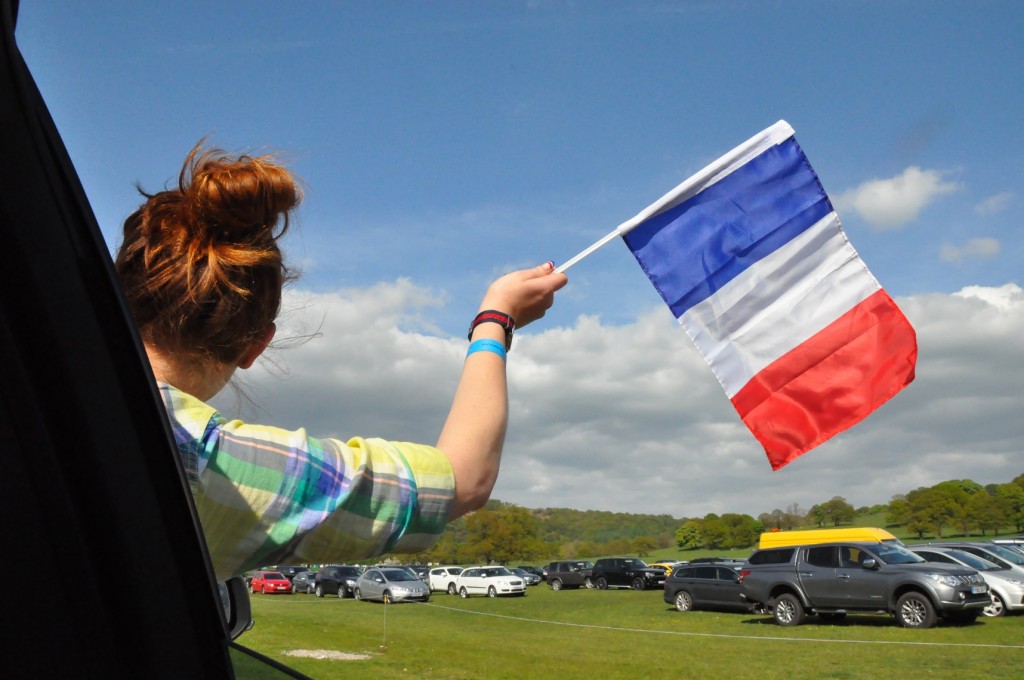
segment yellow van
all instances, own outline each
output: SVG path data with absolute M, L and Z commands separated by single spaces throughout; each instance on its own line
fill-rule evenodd
M 901 541 L 885 529 L 866 527 L 784 531 L 765 532 L 761 534 L 758 549 L 778 547 L 824 543 L 836 541 L 853 541 L 884 542 L 902 545 Z

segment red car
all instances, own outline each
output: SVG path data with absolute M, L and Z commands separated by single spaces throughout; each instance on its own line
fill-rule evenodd
M 266 594 L 275 593 L 284 593 L 291 594 L 293 591 L 292 583 L 281 572 L 267 571 L 257 571 L 250 584 L 250 591 L 253 593 L 262 593 Z

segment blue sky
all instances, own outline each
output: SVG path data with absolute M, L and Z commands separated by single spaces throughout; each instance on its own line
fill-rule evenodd
M 942 427 L 941 405 L 966 378 L 933 385 L 927 381 L 951 362 L 999 375 L 999 386 L 979 382 L 970 405 L 998 424 L 979 428 L 978 441 L 938 446 L 957 462 L 930 466 L 937 444 L 928 439 L 882 479 L 855 478 L 871 437 L 891 426 L 898 438 L 922 433 L 899 423 L 899 405 L 878 413 L 820 455 L 814 451 L 783 472 L 771 474 L 722 395 L 707 387 L 691 347 L 622 243 L 613 243 L 570 270 L 570 284 L 546 318 L 523 333 L 537 338 L 510 376 L 517 409 L 497 497 L 533 507 L 557 505 L 636 511 L 655 509 L 677 515 L 738 510 L 752 513 L 846 494 L 855 505 L 887 501 L 891 493 L 950 478 L 1004 481 L 1021 472 L 1022 427 L 1004 422 L 1021 408 L 1024 356 L 1018 334 L 1022 323 L 1020 210 L 1022 206 L 1024 82 L 1024 2 L 538 2 L 22 3 L 17 36 L 113 248 L 121 221 L 139 204 L 133 183 L 153 191 L 174 178 L 188 149 L 202 137 L 229 150 L 281 150 L 306 184 L 306 198 L 288 251 L 304 272 L 297 307 L 313 326 L 341 307 L 356 315 L 337 332 L 353 336 L 353 323 L 396 340 L 393 346 L 372 335 L 362 341 L 424 363 L 418 375 L 392 375 L 394 360 L 365 357 L 366 375 L 339 368 L 335 384 L 306 385 L 300 367 L 352 362 L 351 356 L 305 345 L 276 361 L 288 365 L 284 386 L 311 395 L 381 382 L 350 407 L 354 424 L 340 424 L 312 398 L 301 414 L 334 433 L 363 434 L 363 423 L 429 440 L 443 417 L 445 391 L 457 370 L 456 345 L 487 283 L 501 272 L 549 260 L 565 261 L 718 156 L 780 118 L 788 121 L 835 203 L 853 244 L 881 283 L 908 309 L 919 309 L 923 357 L 913 403 Z M 643 455 L 672 456 L 681 438 L 701 432 L 688 446 L 687 479 L 702 478 L 703 497 L 678 497 L 679 480 L 662 472 L 623 491 L 624 462 L 587 455 L 597 446 L 642 441 Z M 656 397 L 682 407 L 695 392 L 708 395 L 681 419 L 642 408 L 635 423 L 607 431 L 619 407 L 675 370 L 683 384 Z M 259 417 L 289 421 L 295 415 L 277 398 L 279 375 L 251 378 L 251 389 L 266 396 Z M 963 301 L 965 287 L 978 287 L 985 322 L 969 330 L 941 316 Z M 651 328 L 682 357 L 674 368 L 648 367 L 639 340 Z M 713 448 L 753 466 L 721 480 L 699 466 Z M 545 402 L 531 391 L 547 373 L 561 398 Z M 395 390 L 408 395 L 408 407 L 395 407 Z M 693 423 L 715 424 L 711 435 Z

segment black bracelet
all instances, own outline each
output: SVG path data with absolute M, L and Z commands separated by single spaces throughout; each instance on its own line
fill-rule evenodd
M 471 340 L 474 329 L 482 323 L 492 322 L 501 325 L 505 332 L 505 345 L 507 351 L 511 349 L 511 345 L 515 323 L 514 319 L 510 315 L 494 310 L 486 310 L 479 313 L 474 319 L 470 326 L 467 338 Z

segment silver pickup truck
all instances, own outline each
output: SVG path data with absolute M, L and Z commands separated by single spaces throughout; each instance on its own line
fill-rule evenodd
M 841 618 L 848 613 L 887 613 L 893 615 L 900 625 L 910 628 L 928 628 L 934 626 L 940 617 L 961 624 L 973 622 L 991 600 L 985 582 L 978 572 L 967 568 L 928 563 L 902 546 L 886 543 L 838 542 L 824 544 L 756 550 L 740 570 L 741 592 L 753 609 L 764 608 L 770 611 L 778 625 L 790 626 L 802 623 L 808 615 L 817 615 L 825 620 Z

